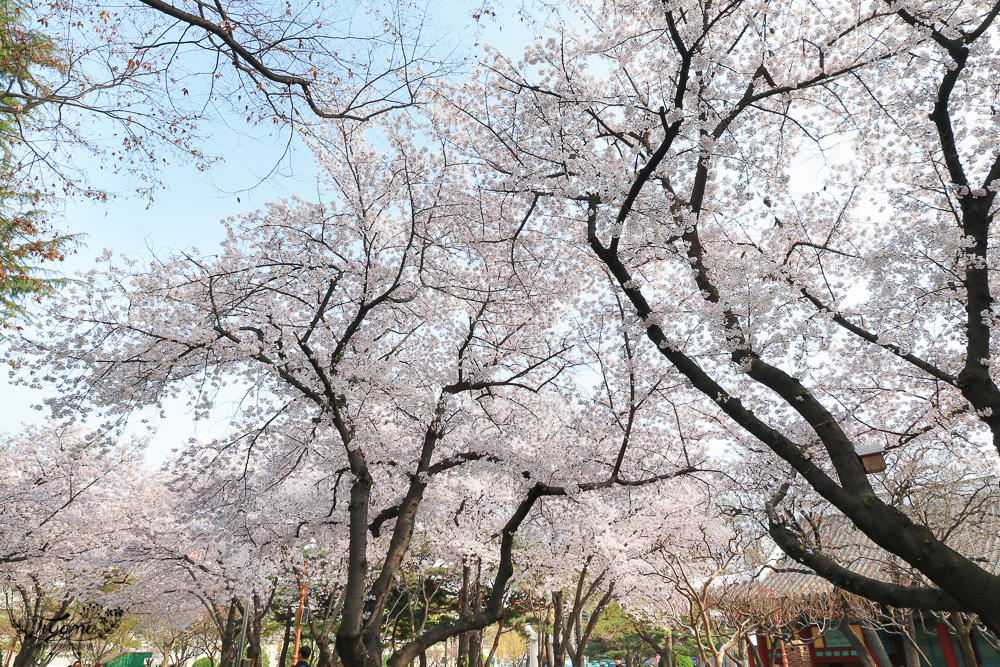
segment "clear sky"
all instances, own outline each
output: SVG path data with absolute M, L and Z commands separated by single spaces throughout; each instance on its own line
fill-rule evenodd
M 165 168 L 160 175 L 168 188 L 157 191 L 153 202 L 129 193 L 137 186 L 123 177 L 97 185 L 123 194 L 104 203 L 67 200 L 62 205 L 61 232 L 85 234 L 84 246 L 57 268 L 68 275 L 91 269 L 105 248 L 143 260 L 193 247 L 210 253 L 224 237 L 221 219 L 260 208 L 264 203 L 294 194 L 310 199 L 316 191 L 315 172 L 309 151 L 301 145 L 293 145 L 291 152 L 286 154 L 287 133 L 268 136 L 240 124 L 241 118 L 200 128 L 208 138 L 205 153 L 225 156 L 225 161 L 202 173 L 190 165 L 176 164 Z M 478 44 L 489 42 L 512 54 L 519 54 L 531 36 L 529 27 L 517 17 L 517 7 L 492 7 L 498 17 L 476 23 L 471 16 L 483 6 L 457 0 L 430 6 L 431 19 L 457 52 L 479 53 Z M 161 461 L 167 452 L 193 436 L 203 438 L 221 435 L 226 420 L 223 414 L 217 422 L 196 427 L 182 404 L 168 406 L 166 418 L 152 420 L 157 431 L 148 456 L 151 462 Z M 45 392 L 14 386 L 5 375 L 0 382 L 0 429 L 7 432 L 19 431 L 22 423 L 43 420 L 47 413 L 31 409 L 45 397 Z

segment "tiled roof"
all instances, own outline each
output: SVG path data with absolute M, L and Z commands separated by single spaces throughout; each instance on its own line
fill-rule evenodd
M 822 552 L 836 560 L 840 564 L 863 576 L 888 582 L 899 581 L 901 575 L 909 577 L 913 570 L 902 561 L 876 545 L 844 516 L 829 515 L 816 522 L 815 526 Z M 989 514 L 961 524 L 946 537 L 946 543 L 957 551 L 995 573 L 1000 573 L 1000 519 L 995 511 Z M 820 596 L 833 590 L 832 584 L 817 575 L 807 572 L 808 568 L 794 561 L 777 549 L 775 554 L 756 578 L 757 582 L 776 597 Z

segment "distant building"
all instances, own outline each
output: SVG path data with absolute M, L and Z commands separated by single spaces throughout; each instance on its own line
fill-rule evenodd
M 756 650 L 750 653 L 750 667 L 855 667 L 863 663 L 846 636 L 837 627 L 839 618 L 817 622 L 804 622 L 792 638 L 771 640 L 764 631 L 756 636 Z M 903 563 L 875 545 L 843 517 L 824 517 L 815 534 L 824 552 L 860 575 L 885 581 L 902 581 L 912 573 Z M 960 640 L 945 622 L 929 613 L 914 613 L 915 632 L 921 667 L 1000 667 L 1000 655 L 995 637 L 974 630 L 969 634 L 975 664 L 967 664 Z M 758 576 L 757 581 L 768 594 L 784 599 L 823 599 L 838 595 L 838 591 L 827 581 L 816 575 L 804 572 L 802 566 L 779 552 Z M 995 571 L 1000 569 L 1000 524 L 993 511 L 986 516 L 960 525 L 949 540 L 950 546 L 966 554 L 974 554 L 978 562 Z M 876 633 L 893 667 L 905 667 L 903 635 L 879 628 Z M 860 626 L 852 622 L 852 630 L 874 656 L 873 648 L 864 639 Z
M 798 638 L 789 642 L 780 640 L 776 651 L 764 633 L 757 635 L 757 651 L 750 654 L 751 667 L 853 667 L 863 664 L 846 637 L 837 629 L 828 629 L 819 637 L 815 624 L 803 628 Z M 917 646 L 933 667 L 977 667 L 967 665 L 961 651 L 957 649 L 957 640 L 944 622 L 936 622 L 932 619 L 923 619 L 924 623 L 917 622 Z M 973 649 L 979 667 L 1000 667 L 1000 652 L 986 639 L 973 632 L 971 636 Z M 888 633 L 879 629 L 877 633 L 894 667 L 905 667 L 901 635 Z M 861 638 L 860 630 L 855 626 L 855 633 Z

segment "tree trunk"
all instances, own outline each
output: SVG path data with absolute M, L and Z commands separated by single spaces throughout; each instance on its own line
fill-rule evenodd
M 483 647 L 484 630 L 481 628 L 469 633 L 469 667 L 484 667 L 482 646 Z M 482 611 L 483 602 L 482 581 L 482 558 L 477 559 L 477 571 L 475 585 L 472 591 L 472 596 L 470 601 L 470 605 L 472 613 L 477 614 Z M 500 618 L 500 624 L 503 625 L 503 618 Z
M 246 657 L 251 667 L 262 667 L 262 651 L 260 643 L 260 638 L 258 633 L 248 632 L 247 651 Z
M 334 656 L 329 639 L 324 638 L 314 637 L 313 640 L 317 655 L 317 660 L 316 667 L 333 667 L 334 663 Z
M 780 632 L 777 635 L 769 638 L 771 648 L 768 659 L 768 666 L 776 667 L 779 663 L 787 667 L 787 656 L 785 650 L 784 639 Z
M 254 613 L 248 626 L 246 653 L 243 657 L 248 659 L 250 667 L 262 667 L 261 658 L 261 622 Z M 246 612 L 251 612 L 248 608 Z
M 759 665 L 759 655 L 756 651 L 756 647 L 749 641 L 749 635 L 744 637 L 741 643 L 743 647 L 741 653 L 741 658 L 745 661 L 744 664 L 748 667 L 754 667 Z
M 43 643 L 35 638 L 28 636 L 22 637 L 20 648 L 14 658 L 12 667 L 33 667 L 37 664 L 41 651 L 43 647 Z
M 383 667 L 383 648 L 381 640 L 381 628 L 376 628 L 374 622 L 372 627 L 363 634 L 365 652 L 364 661 L 365 667 Z
M 637 632 L 638 636 L 655 651 L 659 659 L 659 667 L 674 667 L 673 662 L 673 639 L 671 627 L 666 628 L 663 645 L 655 640 L 652 634 L 641 627 L 638 627 Z
M 484 660 L 482 651 L 484 634 L 483 630 L 477 630 L 469 633 L 469 667 L 484 667 Z
M 856 653 L 864 667 L 879 667 L 871 655 L 862 639 L 858 637 L 851 626 L 848 616 L 845 614 L 841 619 L 838 628 L 848 641 Z
M 504 629 L 504 618 L 500 622 L 497 626 L 496 633 L 489 652 L 486 658 L 485 665 L 492 667 L 493 661 L 501 639 L 501 635 Z
M 583 667 L 584 659 L 584 650 L 599 617 L 610 600 L 614 585 L 609 586 L 608 591 L 595 607 L 586 627 L 581 629 L 582 612 L 602 583 L 606 573 L 599 574 L 587 586 L 588 569 L 592 561 L 592 557 L 588 557 L 577 579 L 573 598 L 568 611 L 563 609 L 564 595 L 559 591 L 551 593 L 554 612 L 553 634 L 554 642 L 553 667 L 561 667 L 564 663 L 565 657 L 568 653 L 574 667 Z
M 581 616 L 576 614 L 577 644 L 575 651 L 573 651 L 573 663 L 574 667 L 585 667 L 585 651 L 598 621 L 612 598 L 615 586 L 613 582 L 608 587 L 607 591 L 591 612 L 586 627 L 579 633 Z M 631 651 L 629 655 L 631 659 Z M 590 597 L 589 592 L 587 597 Z
M 882 667 L 893 667 L 885 648 L 880 639 L 876 630 L 863 622 L 861 626 L 864 639 L 870 648 L 877 663 Z
M 236 656 L 239 626 L 237 622 L 237 607 L 234 601 L 229 604 L 228 611 L 225 620 L 220 624 L 220 642 L 221 646 L 219 662 L 219 667 L 232 667 L 234 663 Z
M 371 490 L 374 483 L 361 450 L 351 448 L 351 443 L 346 442 L 351 471 L 354 478 L 351 486 L 349 504 L 349 536 L 347 577 L 344 594 L 345 602 L 335 641 L 336 651 L 344 667 L 369 667 L 363 634 L 366 591 L 369 579 L 369 566 L 367 558 L 369 523 L 369 511 Z
M 538 663 L 539 667 L 549 667 L 548 638 L 548 607 L 545 607 L 544 614 L 539 617 L 538 640 L 539 644 L 538 649 Z
M 285 621 L 285 625 L 278 663 L 278 667 L 286 667 L 286 656 L 290 641 L 291 629 L 293 625 L 293 620 L 294 616 L 290 608 L 288 615 Z
M 459 618 L 468 615 L 469 611 L 470 575 L 470 567 L 467 565 L 463 565 L 462 574 L 462 583 L 459 595 L 458 605 L 459 607 Z M 462 633 L 458 638 L 458 642 L 457 659 L 456 663 L 457 667 L 471 667 L 469 664 L 469 638 L 470 633 Z
M 974 626 L 974 617 L 966 619 L 966 615 L 960 612 L 954 612 L 949 615 L 951 623 L 955 630 L 959 645 L 961 649 L 966 667 L 981 667 L 972 644 L 971 633 Z
M 563 625 L 563 595 L 561 591 L 552 592 L 552 602 L 554 613 L 554 617 L 552 635 L 553 639 L 552 644 L 552 667 L 562 667 L 565 661 L 564 644 L 562 637 L 564 632 Z
M 916 630 L 913 618 L 915 612 L 907 609 L 904 613 L 903 650 L 905 667 L 921 667 L 919 653 L 916 644 Z

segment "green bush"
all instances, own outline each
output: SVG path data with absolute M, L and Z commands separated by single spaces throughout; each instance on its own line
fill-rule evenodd
M 690 656 L 678 655 L 676 658 L 676 663 L 677 667 L 694 667 L 694 663 Z

